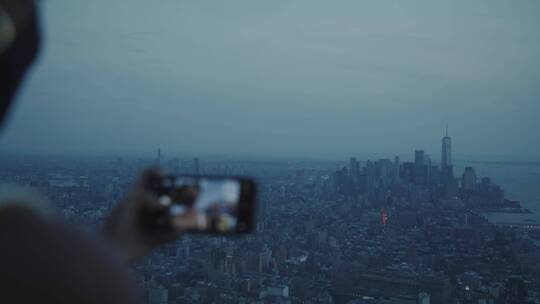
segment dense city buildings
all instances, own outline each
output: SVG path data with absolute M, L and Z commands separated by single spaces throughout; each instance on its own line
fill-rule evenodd
M 467 166 L 459 179 L 453 176 L 450 139 L 447 133 L 443 140 L 442 161 L 436 164 L 422 149 L 411 153 L 410 161 L 397 158 L 359 161 L 355 156 L 344 162 L 322 161 L 266 161 L 212 160 L 174 157 L 167 160 L 159 150 L 158 161 L 162 169 L 173 173 L 254 176 L 259 184 L 258 216 L 255 233 L 246 236 L 186 235 L 175 243 L 165 245 L 145 259 L 133 265 L 133 276 L 146 303 L 306 303 L 329 304 L 346 303 L 379 304 L 386 303 L 429 304 L 540 303 L 540 224 L 516 225 L 497 225 L 488 221 L 482 214 L 486 211 L 527 212 L 519 203 L 506 199 L 503 188 L 494 184 L 489 177 L 478 177 L 473 166 Z M 86 231 L 96 231 L 109 211 L 129 190 L 139 173 L 155 162 L 128 158 L 96 159 L 23 158 L 2 158 L 3 169 L 0 177 L 3 183 L 11 183 L 42 193 L 63 218 L 79 229 Z

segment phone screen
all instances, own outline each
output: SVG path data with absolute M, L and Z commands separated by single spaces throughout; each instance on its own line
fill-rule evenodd
M 159 201 L 162 205 L 169 206 L 169 213 L 173 226 L 186 230 L 221 233 L 250 232 L 252 224 L 254 197 L 254 183 L 248 179 L 211 177 L 173 176 L 162 179 Z

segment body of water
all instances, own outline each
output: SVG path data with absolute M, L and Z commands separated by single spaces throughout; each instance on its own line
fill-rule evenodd
M 523 208 L 529 209 L 533 214 L 490 213 L 485 213 L 486 217 L 492 222 L 519 223 L 540 223 L 540 163 L 510 162 L 484 162 L 462 161 L 455 164 L 455 173 L 456 177 L 461 177 L 465 166 L 472 166 L 475 170 L 479 180 L 483 177 L 490 177 L 493 183 L 497 184 L 504 189 L 506 198 L 512 200 L 520 201 Z

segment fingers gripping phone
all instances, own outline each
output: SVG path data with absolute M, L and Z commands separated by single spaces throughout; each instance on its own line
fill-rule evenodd
M 253 229 L 254 223 L 256 192 L 256 184 L 252 179 L 232 177 L 198 176 L 180 175 L 182 176 L 166 176 L 155 181 L 152 188 L 157 196 L 160 205 L 165 208 L 155 218 L 156 223 L 162 227 L 168 227 L 185 231 L 215 233 L 250 233 Z

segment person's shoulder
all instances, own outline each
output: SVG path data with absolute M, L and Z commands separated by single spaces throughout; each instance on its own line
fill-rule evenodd
M 100 240 L 74 230 L 60 222 L 51 220 L 43 217 L 28 207 L 28 203 L 20 201 L 4 205 L 0 210 L 0 266 L 1 271 L 0 284 L 7 293 L 3 296 L 16 296 L 22 302 L 56 300 L 61 303 L 133 303 L 137 302 L 135 291 L 124 266 Z

